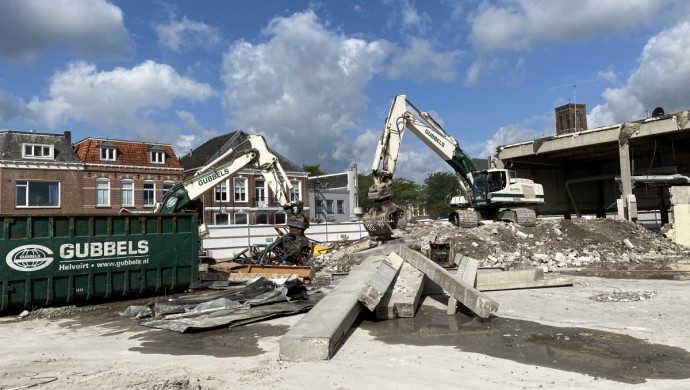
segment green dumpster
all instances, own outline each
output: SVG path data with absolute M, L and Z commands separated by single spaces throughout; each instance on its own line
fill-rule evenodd
M 0 242 L 0 310 L 15 309 L 67 304 L 82 301 L 132 296 L 137 294 L 158 293 L 162 294 L 188 288 L 196 287 L 198 276 L 198 227 L 196 214 L 118 214 L 114 215 L 0 215 L 3 224 Z

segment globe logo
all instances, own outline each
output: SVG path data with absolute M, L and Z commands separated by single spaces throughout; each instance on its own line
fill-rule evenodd
M 51 264 L 53 260 L 53 253 L 51 249 L 40 245 L 24 245 L 11 250 L 6 256 L 6 263 L 12 268 L 16 270 L 25 272 L 36 271 L 45 268 Z

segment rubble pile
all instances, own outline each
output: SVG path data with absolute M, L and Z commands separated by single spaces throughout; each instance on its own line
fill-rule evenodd
M 431 244 L 447 244 L 453 247 L 454 253 L 478 259 L 481 267 L 498 267 L 508 270 L 538 268 L 551 272 L 566 268 L 665 269 L 671 263 L 690 257 L 690 248 L 674 243 L 662 235 L 633 222 L 603 219 L 581 221 L 563 220 L 538 220 L 536 227 L 524 227 L 509 223 L 492 223 L 469 229 L 460 229 L 444 221 L 437 221 L 414 223 L 396 231 L 396 236 L 424 254 L 428 254 Z M 349 249 L 345 247 L 315 258 L 315 263 L 332 272 L 348 271 L 351 264 L 347 262 Z M 357 246 L 368 245 L 372 247 L 377 243 L 361 242 Z

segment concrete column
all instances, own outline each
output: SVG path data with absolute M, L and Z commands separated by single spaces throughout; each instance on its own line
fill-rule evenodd
M 673 241 L 681 245 L 690 246 L 690 187 L 684 186 L 674 186 L 669 189 L 671 200 L 671 211 L 673 222 L 673 228 L 665 234 Z
M 629 148 L 629 144 L 626 142 L 622 144 L 619 142 L 619 159 L 621 179 L 622 193 L 618 203 L 618 214 L 621 219 L 631 219 L 628 210 L 628 200 L 632 195 L 631 168 Z

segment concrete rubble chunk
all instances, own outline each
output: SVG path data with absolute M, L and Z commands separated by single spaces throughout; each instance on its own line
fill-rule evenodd
M 476 286 L 479 291 L 488 291 L 517 289 L 546 287 L 565 286 L 573 284 L 573 279 L 557 278 L 544 279 L 544 271 L 541 269 L 531 269 L 529 270 L 519 270 L 496 272 L 479 272 L 476 276 Z
M 458 264 L 457 276 L 464 282 L 471 286 L 475 286 L 475 281 L 479 264 L 479 260 L 460 255 L 455 255 L 455 263 Z M 458 300 L 451 296 L 448 300 L 447 315 L 456 315 Z
M 426 278 L 423 273 L 415 268 L 407 262 L 403 262 L 397 277 L 393 283 L 386 292 L 376 308 L 376 318 L 381 319 L 410 318 L 414 317 L 421 298 L 422 292 Z
M 309 361 L 328 360 L 333 356 L 343 338 L 364 306 L 357 299 L 358 293 L 369 280 L 387 256 L 370 256 L 354 269 L 331 291 L 287 332 L 281 339 L 279 343 L 279 356 L 281 360 L 292 361 Z
M 422 272 L 435 283 L 442 287 L 448 294 L 456 299 L 480 317 L 484 318 L 488 318 L 492 312 L 498 311 L 498 303 L 486 295 L 477 290 L 443 268 L 422 254 L 409 248 L 404 248 L 402 252 L 403 259 Z
M 382 298 L 397 275 L 403 263 L 403 259 L 396 253 L 391 253 L 380 265 L 377 271 L 359 292 L 357 296 L 358 300 L 366 306 L 370 311 L 374 311 Z

